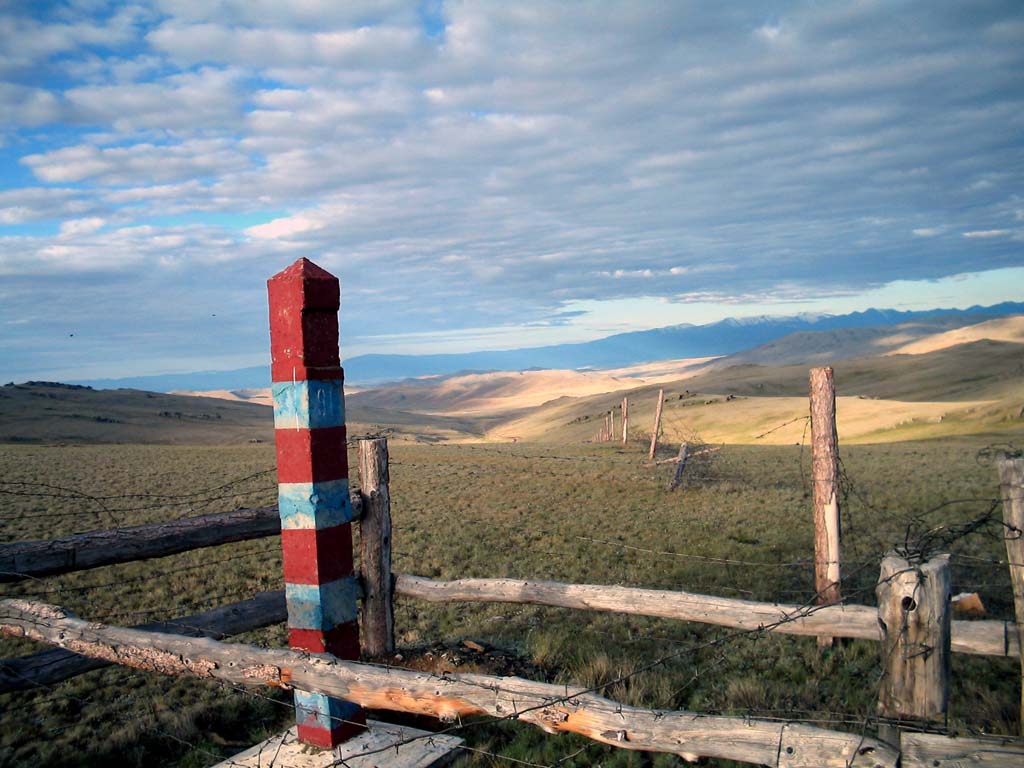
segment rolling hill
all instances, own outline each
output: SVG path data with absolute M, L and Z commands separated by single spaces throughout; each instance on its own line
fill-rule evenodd
M 904 332 L 919 325 L 919 334 L 902 339 L 904 344 L 922 336 L 998 317 L 1024 313 L 1024 303 L 1008 302 L 988 307 L 910 311 L 874 309 L 842 315 L 805 315 L 782 317 L 731 318 L 703 325 L 681 325 L 619 334 L 588 342 L 518 349 L 435 355 L 361 355 L 344 359 L 347 382 L 360 385 L 402 380 L 407 378 L 462 373 L 540 369 L 612 369 L 671 359 L 721 356 L 735 354 L 800 333 L 879 328 L 906 325 Z M 101 388 L 130 388 L 168 392 L 174 390 L 207 391 L 268 387 L 270 377 L 267 365 L 228 371 L 211 371 L 71 382 Z M 753 362 L 809 362 L 804 357 L 783 359 L 781 349 Z M 841 356 L 880 354 L 885 349 L 864 347 Z M 801 356 L 809 353 L 798 345 L 795 349 Z M 820 337 L 803 337 L 804 344 Z M 830 340 L 819 355 L 826 355 Z M 836 338 L 850 339 L 849 333 Z
M 1016 343 L 1024 343 L 1024 315 L 996 319 L 924 337 L 905 344 L 887 354 L 924 354 L 962 344 L 980 340 L 1002 341 Z
M 71 443 L 218 444 L 273 440 L 273 410 L 265 406 L 221 399 L 180 396 L 133 390 L 96 390 L 86 387 L 49 382 L 28 382 L 0 387 L 0 442 L 37 443 L 67 442 Z
M 234 399 L 158 393 L 130 389 L 96 390 L 87 387 L 50 382 L 28 382 L 0 387 L 0 443 L 67 443 L 90 444 L 101 443 L 201 445 L 216 445 L 274 441 L 273 412 L 270 406 Z M 349 435 L 387 433 L 399 439 L 426 441 L 481 439 L 494 420 L 420 413 L 393 408 L 385 409 L 355 404 L 347 407 Z
M 1024 344 L 981 340 L 918 355 L 881 355 L 835 362 L 840 439 L 855 442 L 882 442 L 957 434 L 991 434 L 1003 440 L 1010 433 L 1024 433 Z M 802 441 L 807 410 L 808 365 L 769 366 L 721 362 L 714 369 L 665 384 L 644 386 L 630 391 L 630 416 L 636 435 L 649 434 L 658 389 L 666 389 L 664 432 L 667 441 L 679 441 L 694 432 L 711 442 L 783 444 Z M 580 398 L 563 398 L 509 420 L 488 433 L 495 439 L 510 435 L 520 439 L 568 442 L 592 439 L 605 412 L 618 406 L 624 392 Z
M 671 442 L 694 432 L 711 441 L 781 443 L 803 439 L 808 367 L 829 361 L 836 368 L 840 436 L 845 441 L 885 441 L 966 433 L 1002 436 L 1024 431 L 1024 317 L 997 318 L 950 329 L 950 317 L 916 319 L 896 326 L 802 331 L 728 357 L 672 360 L 607 370 L 533 370 L 430 377 L 348 392 L 349 434 L 384 433 L 399 439 L 426 441 L 532 440 L 578 442 L 592 439 L 606 411 L 618 409 L 624 394 L 631 398 L 631 424 L 637 438 L 650 429 L 657 390 L 666 389 L 665 437 Z M 0 388 L 0 442 L 40 442 L 229 443 L 272 439 L 272 415 L 267 390 L 208 392 L 216 397 L 117 390 L 34 382 Z
M 705 358 L 666 361 L 656 364 L 604 371 L 536 370 L 431 377 L 363 390 L 348 396 L 348 402 L 356 408 L 403 409 L 432 414 L 455 414 L 467 416 L 497 416 L 535 407 L 561 397 L 576 397 L 621 391 L 650 383 L 675 380 L 705 367 L 710 361 Z

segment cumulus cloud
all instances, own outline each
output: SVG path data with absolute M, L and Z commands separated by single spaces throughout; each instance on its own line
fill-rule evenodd
M 29 5 L 0 13 L 0 103 L 8 117 L 3 139 L 10 187 L 0 192 L 1 239 L 0 270 L 30 296 L 39 274 L 67 270 L 89 276 L 116 270 L 123 285 L 153 287 L 178 298 L 203 280 L 227 286 L 240 322 L 263 332 L 262 280 L 298 255 L 309 255 L 340 274 L 349 297 L 368 285 L 388 285 L 371 316 L 361 312 L 345 329 L 356 338 L 546 321 L 571 302 L 658 294 L 673 300 L 740 302 L 771 296 L 849 294 L 899 279 L 926 279 L 1023 263 L 1019 246 L 1024 52 L 1018 42 L 1024 14 L 1014 2 L 972 7 L 869 3 L 688 6 L 625 2 L 595 7 L 533 2 L 503 4 L 238 0 L 154 0 L 126 7 L 89 3 L 33 12 Z M 13 299 L 0 318 L 22 318 L 28 303 Z
M 258 239 L 286 239 L 293 236 L 319 230 L 325 228 L 325 222 L 309 217 L 300 215 L 276 219 L 261 225 L 250 227 L 243 231 L 249 236 Z
M 98 11 L 97 16 L 83 17 L 69 13 L 63 18 L 40 19 L 32 15 L 33 4 L 8 3 L 0 11 L 0 73 L 16 76 L 32 73 L 38 65 L 47 63 L 53 56 L 73 54 L 83 50 L 112 47 L 131 43 L 138 31 L 138 24 L 145 14 L 140 6 L 132 5 L 114 8 L 111 12 Z
M 63 105 L 58 97 L 45 89 L 23 86 L 12 83 L 0 83 L 0 109 L 12 123 L 27 126 L 41 125 L 54 122 L 60 118 L 63 113 Z
M 275 52 L 274 62 L 277 67 L 320 65 L 367 70 L 387 69 L 412 66 L 422 53 L 422 37 L 416 30 L 402 27 L 370 27 L 322 32 L 303 32 L 284 29 L 237 27 L 212 23 L 184 24 L 169 21 L 151 32 L 147 39 L 151 45 L 184 63 L 206 63 L 215 62 L 254 66 L 266 65 L 268 51 Z
M 0 190 L 0 223 L 14 225 L 73 217 L 101 211 L 104 207 L 90 196 L 71 188 L 49 187 L 32 187 Z
M 205 129 L 225 127 L 241 118 L 241 98 L 238 86 L 239 74 L 235 70 L 205 69 L 167 77 L 158 82 L 91 85 L 68 89 L 64 95 L 74 119 L 86 123 L 110 126 L 117 131 L 129 131 L 142 128 L 182 131 L 200 126 Z
M 961 233 L 966 238 L 979 239 L 1002 238 L 1012 233 L 1007 229 L 992 229 L 988 230 L 974 230 Z
M 88 218 L 69 220 L 61 223 L 59 231 L 59 235 L 63 238 L 68 239 L 72 239 L 79 235 L 90 234 L 95 232 L 102 228 L 106 223 L 105 219 L 98 217 L 90 217 Z
M 268 25 L 287 29 L 314 30 L 329 28 L 358 26 L 366 23 L 405 19 L 414 20 L 416 16 L 414 8 L 408 3 L 397 0 L 351 0 L 341 3 L 330 0 L 291 0 L 287 4 L 275 0 L 158 0 L 157 5 L 162 12 L 176 19 L 192 22 L 218 22 L 227 24 L 249 26 Z
M 124 185 L 170 181 L 227 172 L 243 168 L 249 163 L 246 155 L 238 150 L 235 144 L 223 139 L 196 139 L 183 142 L 161 145 L 141 143 L 123 147 L 102 147 L 91 144 L 76 145 L 40 154 L 28 155 L 21 159 L 41 181 L 52 183 L 64 183 L 95 179 L 98 185 Z

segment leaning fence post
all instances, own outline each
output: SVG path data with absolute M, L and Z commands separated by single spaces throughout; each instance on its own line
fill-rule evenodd
M 819 606 L 840 602 L 840 546 L 838 442 L 836 424 L 835 389 L 832 367 L 811 368 L 809 380 L 814 520 L 815 532 L 815 580 L 816 602 Z M 817 639 L 820 646 L 831 646 L 834 638 L 822 636 Z
M 1017 635 L 1024 649 L 1024 458 L 1005 458 L 999 462 L 1000 489 L 1005 527 L 1004 536 L 1014 599 Z M 1020 732 L 1024 736 L 1024 652 L 1021 656 L 1022 683 L 1021 700 L 1021 719 Z
M 336 278 L 303 257 L 268 281 L 275 432 L 284 574 L 290 647 L 352 660 L 359 657 L 357 613 L 358 586 L 353 571 L 351 524 L 353 513 L 349 494 L 343 383 L 338 344 L 339 282 Z M 299 739 L 319 747 L 334 747 L 363 729 L 366 716 L 357 705 L 321 694 L 294 691 Z
M 680 446 L 676 462 L 674 475 L 668 489 L 671 491 L 676 489 L 680 485 L 688 456 L 688 443 L 684 441 Z
M 362 615 L 362 640 L 364 653 L 370 657 L 381 657 L 395 651 L 392 574 L 391 570 L 392 532 L 389 486 L 388 446 L 385 438 L 359 440 L 358 451 L 360 486 L 363 514 L 360 524 L 361 563 L 364 591 Z
M 898 728 L 892 721 L 914 721 L 945 722 L 949 694 L 951 625 L 950 610 L 951 585 L 948 554 L 937 555 L 922 563 L 915 563 L 891 551 L 882 561 L 879 581 L 876 590 L 881 638 L 882 681 L 878 704 L 879 716 L 891 722 L 881 724 L 879 736 L 885 741 L 899 745 Z
M 654 422 L 649 451 L 648 459 L 653 461 L 655 454 L 659 435 L 664 402 L 664 389 L 659 389 Z
M 626 447 L 628 440 L 628 397 L 624 397 L 622 401 L 621 410 L 622 440 L 622 445 Z

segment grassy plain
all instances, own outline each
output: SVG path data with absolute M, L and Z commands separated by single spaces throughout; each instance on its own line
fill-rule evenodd
M 935 438 L 956 438 L 971 434 L 1012 434 L 1024 430 L 1024 344 L 981 340 L 924 354 L 881 356 L 841 360 L 835 364 L 838 432 L 842 442 L 874 443 Z M 574 442 L 592 439 L 609 409 L 618 411 L 623 395 L 629 395 L 631 435 L 638 437 L 650 433 L 658 390 L 665 389 L 665 440 L 679 442 L 696 429 L 705 440 L 730 443 L 791 445 L 800 441 L 805 424 L 795 421 L 807 415 L 807 364 L 766 366 L 747 364 L 715 368 L 684 379 L 601 395 L 559 399 L 514 416 L 487 433 L 496 437 L 498 433 L 529 441 Z M 785 421 L 794 421 L 787 428 L 774 429 Z
M 799 445 L 728 445 L 714 463 L 673 494 L 665 490 L 669 468 L 644 466 L 644 446 L 521 443 L 437 445 L 394 442 L 391 449 L 395 570 L 439 578 L 502 576 L 657 587 L 800 603 L 812 594 L 809 452 Z M 735 636 L 728 631 L 696 624 L 513 605 L 433 605 L 402 600 L 396 608 L 397 640 L 407 656 L 437 641 L 471 640 L 513 651 L 549 680 L 607 687 L 605 694 L 629 704 L 815 721 L 856 731 L 873 711 L 879 664 L 877 643 L 850 642 L 821 657 L 812 638 Z M 259 698 L 217 684 L 110 669 L 90 673 L 45 691 L 0 695 L 0 766 L 208 765 L 290 722 L 287 696 Z M 273 449 L 268 443 L 228 446 L 0 445 L 0 540 L 44 538 L 85 530 L 271 502 L 274 496 Z M 844 507 L 845 594 L 854 602 L 872 603 L 879 559 L 889 547 L 932 527 L 970 520 L 984 513 L 998 494 L 994 469 L 976 457 L 984 445 L 1021 433 L 842 447 L 844 466 L 851 481 Z M 82 617 L 124 624 L 183 615 L 281 586 L 279 541 L 266 539 L 2 588 L 0 594 L 33 596 L 66 606 Z M 475 724 L 462 730 L 471 748 L 460 765 L 506 766 L 511 758 L 537 765 L 667 766 L 683 764 L 678 758 L 625 752 L 512 724 Z M 954 729 L 1013 734 L 1018 717 L 1018 662 L 955 656 L 951 724 Z M 978 534 L 954 543 L 954 590 L 978 591 L 993 617 L 1012 616 L 1009 581 L 998 536 Z M 278 647 L 285 644 L 283 627 L 273 627 L 239 639 Z M 37 650 L 31 643 L 2 640 L 0 658 Z M 437 664 L 459 672 L 469 662 L 456 652 Z
M 61 442 L 85 444 L 102 443 L 220 445 L 258 440 L 273 440 L 273 424 L 269 408 L 253 404 L 210 398 L 196 398 L 133 390 L 102 390 L 42 382 L 19 383 L 0 386 L 0 442 L 30 444 Z

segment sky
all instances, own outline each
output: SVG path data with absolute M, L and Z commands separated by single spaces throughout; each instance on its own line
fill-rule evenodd
M 291 0 L 0 1 L 0 380 L 73 379 L 236 368 L 268 362 L 266 278 L 305 256 L 341 278 L 341 355 L 482 350 L 585 340 L 620 331 L 755 315 L 991 304 L 1024 296 L 1024 4 L 1011 2 L 595 2 L 591 3 Z

